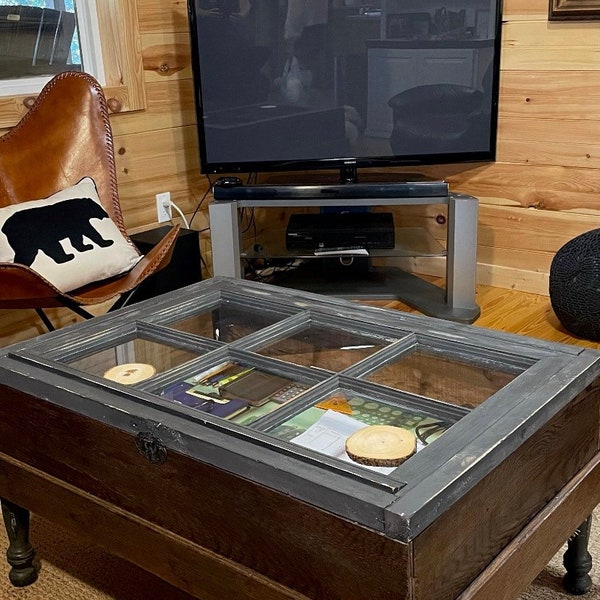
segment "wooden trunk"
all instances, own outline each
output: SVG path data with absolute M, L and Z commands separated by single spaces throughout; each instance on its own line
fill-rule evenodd
M 598 353 L 439 322 L 433 328 L 430 320 L 267 286 L 214 279 L 187 288 L 185 293 L 171 294 L 8 350 L 0 361 L 0 496 L 99 544 L 203 600 L 228 598 L 342 600 L 431 600 L 516 597 L 600 501 Z M 335 323 L 337 314 L 378 327 L 388 324 L 391 333 L 411 330 L 439 338 L 442 348 L 450 337 L 464 345 L 466 357 L 482 341 L 499 353 L 529 354 L 531 365 L 470 412 L 458 404 L 459 420 L 438 439 L 388 475 L 370 474 L 274 440 L 274 412 L 264 426 L 237 427 L 210 415 L 193 418 L 156 400 L 146 391 L 112 383 L 69 366 L 78 363 L 81 347 L 100 349 L 105 338 L 117 339 L 119 328 L 131 332 L 132 323 L 171 322 L 215 303 L 216 292 L 249 301 L 262 300 L 265 309 L 281 304 L 288 310 L 309 308 Z M 388 398 L 376 384 L 353 380 L 386 360 L 381 351 L 316 383 L 314 389 L 332 390 L 332 383 Z M 215 344 L 209 355 L 256 353 L 277 330 L 288 330 L 283 322 L 233 340 L 231 346 Z M 447 374 L 437 371 L 438 389 Z M 299 320 L 285 311 L 282 321 Z

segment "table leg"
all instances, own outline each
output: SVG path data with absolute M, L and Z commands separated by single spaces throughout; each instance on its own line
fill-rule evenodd
M 12 567 L 9 573 L 9 578 L 12 584 L 17 587 L 24 587 L 36 581 L 37 577 L 37 567 L 33 564 L 35 552 L 29 541 L 29 530 L 30 512 L 25 509 L 2 498 L 0 500 L 4 522 L 9 540 L 9 546 L 6 553 L 8 563 Z
M 563 585 L 566 591 L 575 595 L 581 595 L 587 593 L 590 589 L 592 585 L 592 580 L 589 575 L 592 565 L 592 558 L 588 551 L 588 544 L 592 519 L 591 514 L 578 528 L 568 542 L 568 547 L 563 558 L 563 564 L 567 571 L 563 579 Z

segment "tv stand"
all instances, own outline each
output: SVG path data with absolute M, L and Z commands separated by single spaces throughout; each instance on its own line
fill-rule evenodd
M 311 277 L 305 282 L 284 282 L 284 285 L 337 296 L 358 299 L 397 299 L 427 315 L 471 324 L 479 317 L 480 310 L 475 300 L 476 289 L 478 200 L 471 196 L 449 193 L 445 184 L 422 189 L 436 189 L 435 194 L 407 195 L 400 197 L 366 197 L 358 199 L 353 197 L 352 204 L 363 206 L 389 206 L 443 204 L 448 206 L 446 257 L 446 280 L 444 289 L 397 267 L 372 267 L 367 278 L 353 277 L 357 273 L 350 270 L 348 280 L 326 278 L 320 282 Z M 348 199 L 340 197 L 258 197 L 254 194 L 246 195 L 242 186 L 237 188 L 238 194 L 231 194 L 226 198 L 216 196 L 209 206 L 213 268 L 214 276 L 242 277 L 241 235 L 239 209 L 257 207 L 268 208 L 323 207 L 348 206 Z

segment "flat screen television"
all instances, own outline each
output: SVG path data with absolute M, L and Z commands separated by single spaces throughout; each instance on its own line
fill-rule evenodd
M 202 173 L 206 174 L 325 169 L 339 169 L 342 182 L 355 180 L 357 169 L 495 160 L 500 50 L 501 0 L 385 0 L 367 5 L 350 0 L 188 0 L 195 93 Z

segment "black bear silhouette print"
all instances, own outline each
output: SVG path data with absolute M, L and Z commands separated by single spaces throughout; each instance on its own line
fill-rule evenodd
M 100 247 L 110 247 L 115 241 L 104 239 L 89 221 L 93 219 L 109 218 L 103 207 L 90 198 L 74 198 L 51 205 L 38 207 L 20 211 L 10 216 L 1 228 L 15 254 L 14 262 L 28 266 L 32 265 L 40 250 L 59 264 L 73 260 L 75 255 L 66 253 L 60 243 L 61 240 L 68 239 L 75 250 L 83 252 L 93 249 L 93 244 L 84 243 L 84 236 Z

